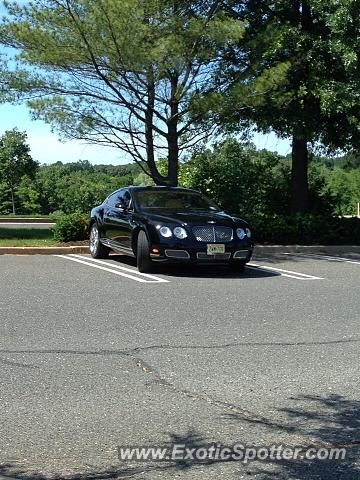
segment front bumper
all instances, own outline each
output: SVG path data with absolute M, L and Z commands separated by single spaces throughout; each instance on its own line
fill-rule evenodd
M 253 252 L 253 244 L 229 244 L 231 243 L 225 245 L 225 253 L 209 255 L 207 252 L 207 248 L 206 244 L 197 246 L 175 245 L 152 245 L 150 249 L 150 253 L 152 260 L 160 262 L 181 263 L 199 263 L 203 264 L 216 263 L 249 262 Z

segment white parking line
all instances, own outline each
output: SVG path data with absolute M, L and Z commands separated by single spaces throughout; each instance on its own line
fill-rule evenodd
M 54 255 L 54 256 L 75 262 L 83 264 L 89 267 L 100 269 L 135 281 L 142 283 L 168 283 L 168 280 L 157 277 L 150 275 L 141 273 L 134 270 L 130 269 L 124 267 L 116 266 L 117 269 L 109 268 L 99 265 L 93 262 L 100 262 L 106 265 L 113 266 L 105 262 L 98 260 L 86 258 L 85 262 L 84 257 L 76 256 L 80 258 L 75 258 L 74 259 L 75 255 Z M 131 275 L 124 272 L 128 271 L 138 276 Z M 124 270 L 126 271 L 118 271 L 120 270 Z
M 326 259 L 324 260 L 339 262 L 344 263 L 359 264 L 360 266 L 360 261 L 352 260 L 348 258 L 344 257 L 332 256 L 316 254 L 303 254 L 299 253 L 297 254 L 287 253 L 283 253 L 283 255 L 300 256 L 311 258 L 322 259 Z
M 299 280 L 323 280 L 324 278 L 292 271 L 263 265 L 259 265 L 251 262 L 252 263 L 247 264 L 250 268 L 259 269 L 263 269 L 277 272 L 282 276 L 292 278 Z

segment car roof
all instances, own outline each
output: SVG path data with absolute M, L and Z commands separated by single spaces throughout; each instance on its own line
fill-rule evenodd
M 182 187 L 162 186 L 129 186 L 127 187 L 122 187 L 122 188 L 134 191 L 139 190 L 155 190 L 162 191 L 160 190 L 179 191 L 187 191 L 199 193 L 195 190 Z
M 168 191 L 175 191 L 192 192 L 196 193 L 201 194 L 200 192 L 195 190 L 182 187 L 160 186 L 124 186 L 114 191 L 110 194 L 108 196 L 105 201 L 110 197 L 115 194 L 121 190 L 136 191 L 159 191 L 163 190 Z

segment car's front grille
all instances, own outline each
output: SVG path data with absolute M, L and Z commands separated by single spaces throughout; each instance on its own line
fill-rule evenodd
M 229 260 L 231 255 L 230 251 L 222 254 L 217 254 L 209 255 L 206 253 L 202 252 L 198 252 L 197 255 L 197 259 L 200 260 L 207 260 L 205 261 L 214 260 Z
M 216 243 L 217 242 L 221 243 L 230 242 L 233 237 L 233 232 L 232 228 L 228 227 L 216 226 L 195 226 L 192 230 L 195 237 L 197 241 L 210 243 L 212 242 Z

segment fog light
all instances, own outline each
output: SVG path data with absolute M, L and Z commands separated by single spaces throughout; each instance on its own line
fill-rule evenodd
M 159 252 L 160 254 L 160 250 L 157 248 L 152 248 L 152 253 L 158 254 Z

